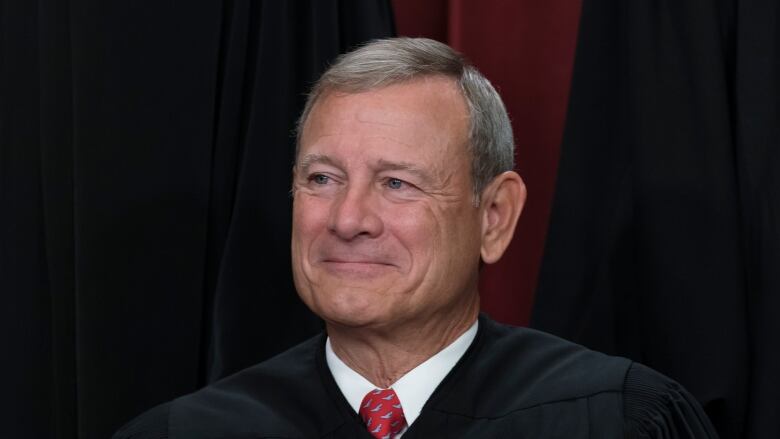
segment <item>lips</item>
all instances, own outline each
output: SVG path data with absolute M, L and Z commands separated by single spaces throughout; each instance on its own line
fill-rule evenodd
M 372 262 L 358 261 L 343 261 L 325 260 L 319 265 L 323 270 L 330 275 L 340 279 L 369 280 L 378 278 L 391 272 L 395 272 L 395 267 L 389 264 Z
M 390 258 L 382 256 L 353 252 L 331 252 L 318 258 L 320 267 L 330 274 L 338 277 L 359 278 L 369 278 L 383 275 L 389 271 L 395 269 L 396 265 L 390 262 Z
M 326 258 L 322 259 L 322 263 L 345 264 L 371 265 L 380 265 L 391 266 L 394 265 L 380 260 L 366 259 L 356 259 L 334 258 Z
M 392 266 L 397 265 L 392 262 L 393 259 L 385 252 L 366 250 L 336 249 L 332 248 L 323 249 L 316 259 L 322 263 L 339 264 L 371 265 Z
M 359 260 L 327 259 L 322 259 L 321 264 L 325 266 L 337 269 L 354 270 L 374 270 L 396 267 L 392 264 L 380 261 L 370 260 Z

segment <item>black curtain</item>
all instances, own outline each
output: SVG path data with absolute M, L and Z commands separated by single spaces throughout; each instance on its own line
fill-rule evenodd
M 603 351 L 627 356 L 657 369 L 684 384 L 704 406 L 723 438 L 780 438 L 780 352 L 777 341 L 780 331 L 780 179 L 780 4 L 775 0 L 661 0 L 655 1 L 585 0 L 556 192 L 532 324 Z
M 187 392 L 276 353 L 319 330 L 320 324 L 296 298 L 289 269 L 290 187 L 294 145 L 292 130 L 308 87 L 334 56 L 366 40 L 395 33 L 388 1 L 344 0 L 273 1 L 245 0 L 201 1 L 0 0 L 0 332 L 2 341 L 2 437 L 31 438 L 104 438 L 128 419 L 155 404 Z

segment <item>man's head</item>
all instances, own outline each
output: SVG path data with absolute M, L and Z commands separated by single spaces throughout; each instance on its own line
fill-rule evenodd
M 307 306 L 330 323 L 351 326 L 391 327 L 408 323 L 451 319 L 464 313 L 475 314 L 478 309 L 477 280 L 480 261 L 496 262 L 510 241 L 525 195 L 521 179 L 512 171 L 514 154 L 511 126 L 500 98 L 487 80 L 446 45 L 425 39 L 393 39 L 373 42 L 339 58 L 314 87 L 300 121 L 293 188 L 294 200 L 292 252 L 296 288 Z
M 445 44 L 425 38 L 394 38 L 375 41 L 343 55 L 323 74 L 312 89 L 299 122 L 297 132 L 297 152 L 300 152 L 300 142 L 303 128 L 314 106 L 322 97 L 330 92 L 357 93 L 381 88 L 389 85 L 403 83 L 417 78 L 439 76 L 450 78 L 455 81 L 468 107 L 468 148 L 472 156 L 471 172 L 474 184 L 475 202 L 478 202 L 481 191 L 497 174 L 514 169 L 514 142 L 511 124 L 501 98 L 486 78 L 465 60 L 463 56 Z

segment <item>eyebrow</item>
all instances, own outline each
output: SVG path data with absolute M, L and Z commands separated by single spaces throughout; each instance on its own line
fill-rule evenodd
M 300 168 L 301 172 L 304 174 L 308 173 L 310 167 L 314 164 L 324 164 L 336 167 L 339 167 L 338 163 L 333 160 L 329 156 L 320 154 L 308 154 L 301 159 L 300 159 L 296 166 Z
M 432 178 L 430 173 L 416 165 L 408 162 L 394 162 L 380 159 L 377 164 L 377 170 L 380 171 L 392 170 L 409 172 L 419 178 L 425 183 L 431 182 Z

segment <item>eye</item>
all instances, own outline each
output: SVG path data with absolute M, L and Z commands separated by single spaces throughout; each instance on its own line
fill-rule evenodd
M 404 185 L 405 181 L 395 178 L 388 178 L 386 182 L 387 187 L 391 189 L 401 189 Z
M 330 180 L 330 179 L 331 178 L 326 175 L 322 174 L 314 174 L 310 176 L 309 176 L 308 180 L 318 185 L 323 185 L 327 184 Z

